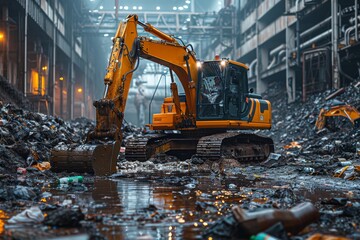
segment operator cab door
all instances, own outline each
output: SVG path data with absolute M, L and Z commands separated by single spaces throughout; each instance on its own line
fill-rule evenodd
M 247 69 L 243 67 L 233 64 L 229 64 L 227 78 L 226 77 L 225 109 L 225 114 L 228 119 L 236 120 L 240 120 L 241 118 L 246 117 L 248 110 L 249 106 L 246 102 L 246 97 L 248 93 L 247 89 L 248 89 Z
M 228 62 L 222 66 L 220 61 L 210 61 L 203 63 L 199 72 L 198 89 L 197 112 L 197 116 L 198 120 L 239 120 L 246 115 L 247 105 L 245 101 L 247 92 L 247 70 L 243 67 Z

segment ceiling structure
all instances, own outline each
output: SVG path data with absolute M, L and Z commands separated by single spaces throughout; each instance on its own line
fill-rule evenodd
M 207 0 L 144 0 L 84 0 L 84 4 L 83 11 L 87 17 L 83 21 L 78 30 L 80 35 L 85 37 L 90 36 L 103 38 L 104 51 L 109 51 L 112 43 L 111 38 L 114 37 L 116 30 L 120 21 L 124 19 L 130 14 L 138 14 L 139 20 L 145 23 L 149 23 L 167 34 L 176 36 L 181 39 L 186 44 L 192 44 L 199 57 L 202 57 L 203 51 L 220 38 L 222 33 L 231 31 L 233 27 L 221 24 L 218 12 L 223 8 L 224 0 L 209 1 Z M 145 32 L 142 27 L 138 27 L 138 33 L 142 36 L 155 37 Z

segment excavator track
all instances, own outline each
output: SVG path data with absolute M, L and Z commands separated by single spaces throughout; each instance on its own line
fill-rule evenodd
M 226 132 L 224 133 L 214 134 L 200 138 L 197 147 L 197 155 L 203 159 L 216 160 L 220 159 L 222 157 L 229 157 L 237 159 L 241 162 L 256 161 L 265 161 L 271 152 L 274 152 L 274 145 L 272 139 L 267 137 L 250 133 L 242 132 Z
M 129 161 L 146 161 L 154 155 L 158 153 L 164 153 L 180 157 L 184 159 L 182 155 L 184 155 L 186 151 L 188 158 L 190 153 L 195 154 L 199 157 L 210 160 L 217 160 L 223 157 L 229 157 L 234 158 L 242 162 L 255 161 L 262 161 L 266 160 L 270 153 L 274 151 L 273 141 L 267 137 L 245 132 L 223 132 L 204 136 L 204 134 L 183 134 L 179 135 L 169 134 L 163 134 L 149 135 L 142 137 L 129 139 L 126 145 L 125 159 Z
M 126 160 L 131 161 L 145 161 L 149 159 L 150 157 L 156 153 L 156 147 L 163 146 L 166 141 L 166 135 L 156 134 L 150 134 L 152 135 L 148 135 L 137 138 L 128 139 L 126 146 L 125 156 Z

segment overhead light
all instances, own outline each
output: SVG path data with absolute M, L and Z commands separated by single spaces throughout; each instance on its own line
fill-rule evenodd
M 190 4 L 190 0 L 186 0 L 185 2 L 186 4 Z
M 78 93 L 82 93 L 83 89 L 82 88 L 78 88 L 77 91 Z
M 160 10 L 160 6 L 158 6 L 157 5 L 156 10 Z
M 96 9 L 92 11 L 95 13 L 100 12 Z
M 109 35 L 110 34 L 106 33 L 105 32 L 104 37 L 108 37 Z
M 188 5 L 184 5 L 183 7 L 184 9 L 188 9 Z
M 176 8 L 174 5 L 173 10 L 177 10 L 177 6 Z
M 138 9 L 141 10 L 143 9 L 142 6 L 139 6 Z
M 190 22 L 190 18 L 187 18 L 186 21 L 189 22 Z
M 223 3 L 220 1 L 218 1 L 218 5 L 221 5 Z
M 90 13 L 93 11 L 89 10 L 89 14 Z
M 96 0 L 90 0 L 90 2 L 94 2 Z
M 124 6 L 124 10 L 128 10 L 128 6 Z
M 120 6 L 119 9 L 123 9 L 123 6 Z
M 100 6 L 99 9 L 102 10 L 103 8 L 103 6 Z
M 133 10 L 137 10 L 137 6 L 133 6 L 132 10 L 133 8 Z
M 114 9 L 116 9 L 116 6 L 114 6 Z
M 178 7 L 178 10 L 182 11 L 184 8 L 182 7 Z

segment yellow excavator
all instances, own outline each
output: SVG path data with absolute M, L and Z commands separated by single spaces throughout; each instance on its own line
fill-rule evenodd
M 89 133 L 85 144 L 76 147 L 63 145 L 53 149 L 51 160 L 53 171 L 93 172 L 97 175 L 107 175 L 116 172 L 116 166 L 117 158 L 122 141 L 122 124 L 133 72 L 137 69 L 140 58 L 144 58 L 169 68 L 171 79 L 170 87 L 172 96 L 165 98 L 159 113 L 153 115 L 153 120 L 149 127 L 154 133 L 127 140 L 125 156 L 128 161 L 145 161 L 155 154 L 161 153 L 175 155 L 181 159 L 185 159 L 195 154 L 199 157 L 205 159 L 216 160 L 223 156 L 230 157 L 243 161 L 264 161 L 274 149 L 272 138 L 258 135 L 246 130 L 255 129 L 271 129 L 271 105 L 269 101 L 263 99 L 248 88 L 247 72 L 248 68 L 245 64 L 227 59 L 217 59 L 209 61 L 201 61 L 197 60 L 191 45 L 185 45 L 174 37 L 167 34 L 149 24 L 140 22 L 137 15 L 129 15 L 124 21 L 120 23 L 113 41 L 112 51 L 104 80 L 105 88 L 103 98 L 93 103 L 96 108 L 96 125 L 95 130 Z M 158 38 L 157 40 L 142 36 L 138 36 L 137 30 L 138 26 Z M 179 94 L 174 74 L 176 75 L 184 90 L 184 94 Z

